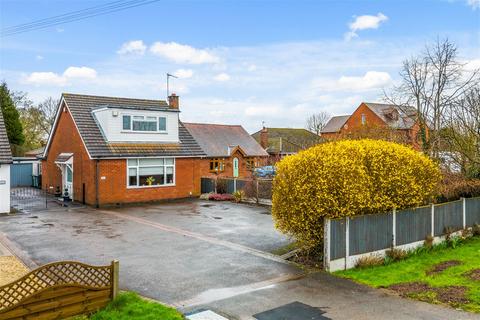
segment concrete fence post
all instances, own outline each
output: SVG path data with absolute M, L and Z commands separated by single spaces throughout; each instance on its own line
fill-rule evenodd
M 434 204 L 431 204 L 431 236 L 434 237 L 435 235 L 435 208 Z
M 392 247 L 395 248 L 396 246 L 396 209 L 394 208 L 392 212 L 392 222 L 393 226 L 392 233 Z
M 345 262 L 344 269 L 346 270 L 348 269 L 349 251 L 349 229 L 350 219 L 351 218 L 347 217 L 345 219 Z
M 258 205 L 259 201 L 259 181 L 257 178 L 256 183 L 256 202 Z
M 466 222 L 466 198 L 462 197 L 464 198 L 460 198 L 462 199 L 462 213 L 463 225 L 463 229 L 465 229 L 467 227 Z
M 324 265 L 324 270 L 329 271 L 330 271 L 330 252 L 331 240 L 330 242 L 331 236 L 331 220 L 325 217 L 324 222 L 324 255 L 323 259 Z
M 238 179 L 234 178 L 234 192 L 238 191 L 237 190 L 237 180 Z

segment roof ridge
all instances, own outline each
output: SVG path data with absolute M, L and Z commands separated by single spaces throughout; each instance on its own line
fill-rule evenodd
M 210 123 L 206 123 L 188 122 L 184 122 L 182 121 L 183 124 L 201 125 L 219 126 L 236 127 L 242 127 L 243 129 L 242 125 L 238 124 L 230 125 L 232 124 L 222 124 Z
M 112 96 L 98 95 L 82 94 L 78 93 L 74 93 L 62 92 L 62 96 L 77 96 L 95 98 L 103 98 L 118 99 L 133 100 L 150 101 L 163 102 L 167 103 L 166 99 L 150 99 L 138 98 L 126 97 Z

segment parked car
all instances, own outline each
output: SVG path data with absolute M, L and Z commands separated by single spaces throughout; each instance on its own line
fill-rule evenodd
M 276 170 L 274 166 L 265 166 L 256 168 L 255 167 L 254 174 L 256 177 L 267 178 L 275 176 L 276 172 Z

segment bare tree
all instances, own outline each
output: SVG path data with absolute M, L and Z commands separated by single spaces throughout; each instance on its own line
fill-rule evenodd
M 449 158 L 453 160 L 463 171 L 466 175 L 480 178 L 480 85 L 463 92 L 463 95 L 454 101 L 445 125 L 445 127 L 442 131 L 442 136 L 449 152 Z
M 405 60 L 400 73 L 402 83 L 394 89 L 392 94 L 387 95 L 386 99 L 400 106 L 405 107 L 413 105 L 416 109 L 416 119 L 419 125 L 423 151 L 438 158 L 441 145 L 441 139 L 440 131 L 444 127 L 446 118 L 450 113 L 453 104 L 462 94 L 475 86 L 479 83 L 478 70 L 470 73 L 465 70 L 465 64 L 458 62 L 458 51 L 456 46 L 447 39 L 442 41 L 438 39 L 433 45 L 427 46 L 424 52 L 418 56 Z
M 306 129 L 319 135 L 321 134 L 321 132 L 324 128 L 330 118 L 330 114 L 326 112 L 322 111 L 319 112 L 311 115 L 307 118 L 306 123 Z
M 55 117 L 59 102 L 59 100 L 51 97 L 49 97 L 46 99 L 38 105 L 38 108 L 43 115 L 44 117 L 44 121 L 42 121 L 42 128 L 44 133 L 48 136 L 55 120 Z

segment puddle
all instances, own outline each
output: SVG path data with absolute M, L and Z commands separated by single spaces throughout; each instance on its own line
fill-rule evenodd
M 217 219 L 222 219 L 222 217 L 213 216 L 215 217 L 212 218 Z
M 39 217 L 37 216 L 30 216 L 28 218 L 32 219 L 36 219 Z

